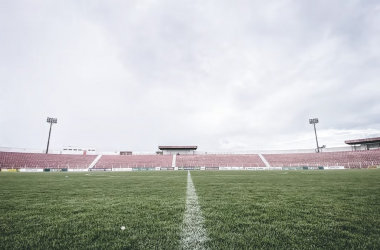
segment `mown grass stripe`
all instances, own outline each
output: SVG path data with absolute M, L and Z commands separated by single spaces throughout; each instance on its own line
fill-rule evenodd
M 182 228 L 181 241 L 181 245 L 182 249 L 206 249 L 205 243 L 208 239 L 206 230 L 204 226 L 204 219 L 200 207 L 198 203 L 198 198 L 191 176 L 190 172 L 188 171 L 187 187 L 186 202 L 186 208 Z

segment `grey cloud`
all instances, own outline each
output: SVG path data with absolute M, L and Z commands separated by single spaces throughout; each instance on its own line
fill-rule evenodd
M 318 127 L 326 144 L 342 145 L 344 136 L 351 140 L 356 136 L 369 136 L 378 134 L 380 130 L 378 97 L 380 93 L 377 71 L 380 65 L 379 37 L 380 5 L 375 1 L 280 1 L 272 2 L 250 1 L 125 1 L 89 2 L 85 1 L 41 3 L 18 1 L 5 4 L 1 11 L 0 72 L 0 111 L 0 146 L 43 148 L 47 137 L 46 116 L 57 116 L 59 121 L 53 130 L 52 147 L 59 148 L 65 145 L 91 146 L 106 150 L 126 149 L 140 151 L 154 151 L 158 144 L 194 144 L 204 151 L 314 147 L 313 131 L 308 122 L 308 118 L 319 117 L 321 122 Z

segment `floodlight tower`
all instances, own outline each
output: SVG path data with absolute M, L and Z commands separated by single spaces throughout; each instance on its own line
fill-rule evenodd
M 51 131 L 53 122 L 55 125 L 57 122 L 57 118 L 52 118 L 48 117 L 47 119 L 47 123 L 50 123 L 50 127 L 48 139 L 47 145 L 46 154 L 48 154 L 49 146 Z
M 316 138 L 317 150 L 318 154 L 320 151 L 319 152 L 320 146 L 319 148 L 318 142 L 316 128 L 315 124 L 318 123 L 319 123 L 319 122 L 318 118 L 312 118 L 314 119 L 309 119 L 309 123 L 314 125 L 315 136 Z

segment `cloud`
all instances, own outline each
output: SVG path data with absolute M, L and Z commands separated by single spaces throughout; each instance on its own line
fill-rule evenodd
M 313 130 L 308 123 L 308 118 L 319 117 L 318 131 L 327 145 L 342 146 L 344 140 L 380 134 L 378 69 L 380 65 L 379 34 L 380 5 L 375 1 L 320 1 L 316 2 L 288 1 L 263 2 L 259 1 L 168 1 L 46 2 L 11 1 L 0 10 L 0 106 L 1 146 L 43 148 L 47 138 L 47 126 L 44 122 L 47 116 L 58 117 L 58 124 L 54 126 L 51 146 L 58 149 L 65 145 L 88 146 L 106 150 L 154 151 L 159 144 L 174 145 L 198 145 L 201 151 L 215 151 L 261 149 L 314 148 Z

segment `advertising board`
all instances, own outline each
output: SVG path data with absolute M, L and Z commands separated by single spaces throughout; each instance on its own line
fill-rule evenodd
M 62 169 L 50 169 L 50 172 L 62 172 Z
M 372 165 L 370 166 L 366 167 L 369 169 L 380 169 L 380 165 Z
M 309 170 L 318 170 L 320 168 L 318 167 L 308 167 Z
M 244 170 L 244 167 L 219 167 L 219 170 Z
M 231 170 L 231 167 L 219 167 L 219 170 Z
M 268 167 L 268 170 L 282 170 L 282 167 Z
M 132 168 L 113 168 L 112 171 L 132 171 Z
M 257 167 L 245 167 L 246 170 L 257 170 Z
M 1 172 L 18 172 L 18 169 L 1 169 Z
M 343 166 L 327 166 L 329 167 L 324 167 L 325 170 L 341 170 L 346 168 Z
M 102 171 L 112 171 L 112 169 L 100 168 L 91 168 L 88 170 L 97 172 Z
M 219 170 L 219 167 L 205 167 L 205 170 Z
M 88 169 L 68 169 L 69 172 L 81 172 L 88 171 Z
M 17 169 L 11 169 L 3 168 L 2 167 L 1 172 L 17 172 Z
M 174 170 L 174 167 L 161 167 L 160 170 L 165 170 L 163 171 L 170 170 Z
M 151 167 L 136 167 L 138 168 L 134 167 L 136 168 L 132 168 L 132 171 L 148 171 L 155 170 L 154 166 L 153 168 Z
M 20 169 L 20 172 L 43 172 L 43 169 L 27 169 L 23 168 L 25 169 Z
M 303 167 L 282 167 L 282 170 L 303 170 Z

